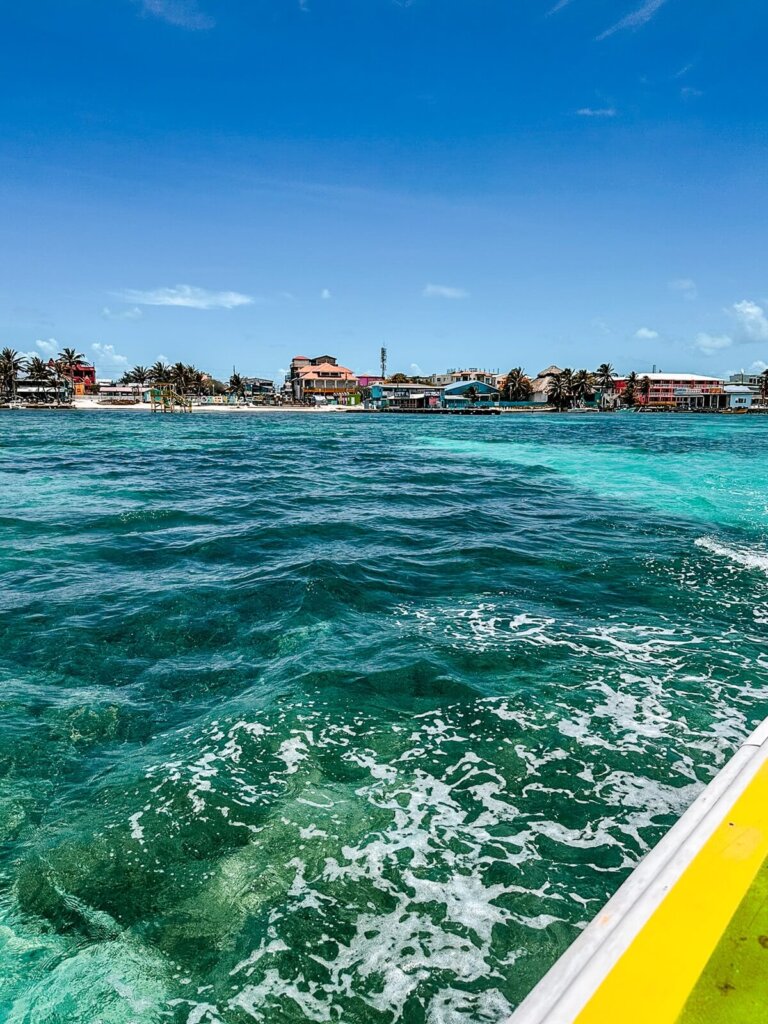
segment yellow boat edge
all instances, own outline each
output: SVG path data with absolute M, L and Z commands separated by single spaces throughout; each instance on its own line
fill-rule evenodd
M 768 719 L 759 726 L 654 849 L 638 865 L 628 879 L 512 1015 L 509 1024 L 676 1024 L 725 932 L 768 856 Z

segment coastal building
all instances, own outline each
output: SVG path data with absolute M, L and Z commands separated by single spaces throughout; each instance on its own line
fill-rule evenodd
M 430 383 L 437 386 L 445 386 L 461 382 L 465 383 L 480 382 L 496 387 L 499 371 L 493 371 L 483 370 L 476 368 L 467 369 L 450 369 L 443 373 L 437 373 L 428 378 Z
M 495 385 L 476 378 L 465 381 L 458 381 L 448 385 L 443 389 L 442 404 L 446 409 L 467 408 L 478 406 L 487 406 L 500 403 L 500 391 Z
M 94 365 L 84 362 L 79 362 L 71 368 L 66 368 L 66 376 L 72 383 L 75 395 L 81 396 L 97 384 L 96 373 L 96 369 Z M 58 365 L 54 359 L 49 359 L 47 366 L 52 370 Z
M 72 398 L 72 390 L 69 380 L 48 378 L 38 380 L 29 376 L 16 382 L 14 390 L 16 399 L 26 404 L 50 404 L 69 403 Z
M 736 384 L 726 384 L 723 388 L 725 398 L 726 408 L 733 410 L 752 408 L 754 402 L 757 396 L 755 390 L 748 386 Z
M 647 377 L 650 382 L 650 389 L 647 400 L 640 399 L 648 408 L 665 409 L 715 409 L 727 407 L 723 379 L 705 375 L 689 373 L 673 373 L 654 372 L 646 374 L 638 373 L 638 384 Z M 626 378 L 618 378 L 615 383 L 615 391 L 620 396 L 626 387 Z
M 310 359 L 304 356 L 295 356 L 292 361 L 284 390 L 291 399 L 298 401 L 322 402 L 331 401 L 346 401 L 350 393 L 357 388 L 357 377 L 349 368 L 339 365 L 335 357 L 328 355 L 322 355 Z
M 136 404 L 145 399 L 143 395 L 148 391 L 148 387 L 135 384 L 100 385 L 96 404 L 105 405 L 119 405 Z
M 444 389 L 439 386 L 434 386 L 415 383 L 397 383 L 378 381 L 370 386 L 371 397 L 369 401 L 372 408 L 381 409 L 392 409 L 413 410 L 439 407 Z
M 255 397 L 261 396 L 266 397 L 274 396 L 275 392 L 275 385 L 273 380 L 264 378 L 254 377 L 244 377 L 243 381 L 246 396 Z
M 360 388 L 369 388 L 375 384 L 384 383 L 385 378 L 379 375 L 358 375 L 357 381 Z
M 532 382 L 531 402 L 535 404 L 547 404 L 549 400 L 547 396 L 551 386 L 552 378 L 563 372 L 561 368 L 553 364 L 539 372 Z
M 761 387 L 764 377 L 762 373 L 748 373 L 741 371 L 730 376 L 728 383 L 738 385 L 746 385 L 752 388 L 758 389 Z

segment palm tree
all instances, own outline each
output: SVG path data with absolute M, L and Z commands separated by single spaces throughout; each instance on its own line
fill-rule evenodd
M 229 380 L 229 391 L 235 395 L 238 401 L 245 398 L 245 383 L 241 375 L 233 368 L 233 372 Z
M 191 384 L 191 378 L 190 367 L 181 362 L 177 362 L 170 368 L 169 381 L 179 394 L 183 395 L 189 388 Z
M 38 356 L 34 356 L 29 361 L 26 368 L 27 378 L 37 384 L 37 397 L 39 402 L 41 392 L 45 387 L 53 378 L 53 373 L 48 363 Z
M 79 353 L 73 348 L 64 347 L 58 355 L 57 362 L 61 371 L 68 374 L 72 391 L 74 394 L 74 371 L 79 363 L 83 362 L 85 358 L 84 353 Z
M 548 402 L 555 406 L 560 412 L 570 407 L 572 401 L 571 378 L 565 376 L 565 371 L 550 376 L 547 394 Z M 571 375 L 571 370 L 567 372 Z
M 465 393 L 466 397 L 471 405 L 475 405 L 479 399 L 478 390 L 474 385 L 470 385 L 470 386 Z
M 594 375 L 585 369 L 580 369 L 572 376 L 572 394 L 581 403 L 593 396 L 595 387 L 595 380 Z
M 125 383 L 129 383 L 136 384 L 142 387 L 149 383 L 150 377 L 150 373 L 149 369 L 141 365 L 137 365 L 132 370 L 125 374 L 123 379 Z
M 637 372 L 631 371 L 627 378 L 625 387 L 621 397 L 623 402 L 632 408 L 636 402 L 638 382 Z
M 518 366 L 510 370 L 505 379 L 502 385 L 501 390 L 502 397 L 509 401 L 524 401 L 530 398 L 533 386 L 531 381 L 522 368 Z
M 199 396 L 209 390 L 210 380 L 208 376 L 202 371 L 192 366 L 189 368 L 191 372 L 191 382 L 194 387 L 197 394 Z
M 764 403 L 768 402 L 768 368 L 762 374 L 760 378 L 760 383 L 759 385 L 761 398 Z
M 16 396 L 16 382 L 19 375 L 24 370 L 26 363 L 26 359 L 15 350 L 7 347 L 0 352 L 0 385 L 4 391 L 10 394 L 12 398 Z
M 605 399 L 607 395 L 614 393 L 615 387 L 615 379 L 616 375 L 613 366 L 609 363 L 604 363 L 599 366 L 595 372 L 594 377 L 596 385 L 600 388 L 601 394 L 601 405 L 605 406 Z
M 639 386 L 639 390 L 645 405 L 649 404 L 648 403 L 652 385 L 650 378 L 646 374 L 640 381 Z
M 170 379 L 171 368 L 168 364 L 161 360 L 157 360 L 148 371 L 148 378 L 151 383 L 156 384 L 168 383 Z

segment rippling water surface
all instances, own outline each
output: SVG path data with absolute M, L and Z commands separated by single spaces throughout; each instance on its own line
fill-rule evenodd
M 348 1024 L 501 1022 L 768 710 L 768 418 L 519 416 L 487 419 L 264 414 L 224 417 L 0 413 L 0 695 L 3 727 L 0 736 L 0 1019 L 11 1024 L 229 1024 L 337 1021 Z

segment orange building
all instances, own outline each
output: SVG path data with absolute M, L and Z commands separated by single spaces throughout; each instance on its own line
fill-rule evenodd
M 323 355 L 312 359 L 301 356 L 294 357 L 291 364 L 290 382 L 294 399 L 301 401 L 344 399 L 357 387 L 357 376 L 348 368 L 338 365 L 336 358 L 328 355 Z

